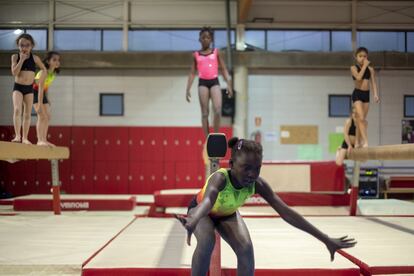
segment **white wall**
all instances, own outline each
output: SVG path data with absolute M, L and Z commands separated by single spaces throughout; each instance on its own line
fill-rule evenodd
M 306 71 L 285 71 L 257 72 L 249 74 L 248 127 L 249 134 L 257 129 L 254 123 L 254 118 L 258 116 L 262 117 L 262 125 L 260 129 L 263 135 L 264 159 L 289 160 L 296 160 L 298 156 L 298 145 L 280 145 L 280 125 L 319 125 L 319 143 L 323 151 L 322 159 L 334 159 L 334 154 L 329 154 L 329 133 L 335 133 L 337 127 L 343 126 L 344 118 L 328 118 L 328 94 L 351 94 L 353 89 L 353 83 L 348 70 L 324 71 L 320 70 Z M 369 127 L 368 132 L 370 145 L 387 144 L 401 144 L 401 122 L 403 114 L 403 94 L 414 94 L 414 71 L 379 71 L 377 76 L 381 98 L 381 105 L 371 102 L 369 116 L 368 115 Z M 273 132 L 278 137 L 276 141 L 265 141 L 265 132 Z
M 185 92 L 187 81 L 188 71 L 172 71 L 153 70 L 149 71 L 139 70 L 63 70 L 62 74 L 57 77 L 49 90 L 49 96 L 52 103 L 52 125 L 98 126 L 103 125 L 128 126 L 201 126 L 201 116 L 197 90 L 198 78 L 195 79 L 192 88 L 192 103 L 187 103 L 185 99 Z M 0 70 L 0 125 L 12 125 L 12 100 L 11 93 L 13 85 L 13 78 L 8 70 Z M 99 94 L 103 92 L 117 92 L 124 93 L 124 117 L 99 117 Z M 225 82 L 220 78 L 221 85 L 225 88 Z M 228 119 L 222 122 L 228 125 Z

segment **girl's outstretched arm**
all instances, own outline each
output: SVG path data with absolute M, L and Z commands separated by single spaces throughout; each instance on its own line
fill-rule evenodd
M 217 198 L 219 192 L 225 187 L 226 181 L 225 176 L 221 173 L 216 173 L 210 177 L 207 187 L 204 194 L 203 200 L 195 207 L 192 209 L 194 210 L 191 215 L 188 215 L 187 217 L 176 215 L 175 216 L 183 225 L 187 230 L 187 242 L 189 246 L 191 243 L 191 236 L 196 227 L 196 226 L 200 219 L 208 215 L 214 205 Z
M 356 244 L 355 240 L 346 236 L 339 238 L 331 238 L 327 235 L 322 232 L 310 223 L 302 216 L 292 209 L 281 200 L 273 191 L 268 183 L 263 179 L 259 178 L 256 183 L 256 189 L 257 193 L 263 197 L 281 217 L 284 220 L 293 226 L 297 228 L 310 234 L 322 242 L 326 245 L 330 253 L 331 257 L 331 261 L 333 261 L 335 252 L 342 248 L 347 248 L 352 247 Z

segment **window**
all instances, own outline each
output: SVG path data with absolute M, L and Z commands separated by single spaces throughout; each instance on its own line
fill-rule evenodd
M 18 36 L 20 34 L 19 30 L 9 29 L 2 29 L 4 30 L 0 30 L 0 49 L 3 50 L 9 50 L 16 49 L 17 47 L 15 41 L 15 40 Z
M 266 49 L 266 45 L 265 40 L 266 42 L 265 35 L 265 31 L 263 30 L 246 30 L 245 33 L 245 44 L 247 44 L 247 47 L 253 46 L 254 47 L 262 49 Z
M 267 49 L 270 51 L 322 51 L 329 52 L 329 31 L 268 31 L 268 38 Z
M 138 51 L 192 51 L 196 50 L 200 48 L 200 44 L 198 40 L 199 36 L 199 30 L 134 30 L 129 32 L 129 50 Z
M 405 95 L 404 98 L 404 117 L 414 117 L 414 95 Z
M 414 32 L 407 32 L 407 52 L 414 52 Z
M 21 33 L 27 33 L 31 35 L 35 41 L 36 47 L 33 49 L 38 50 L 47 50 L 47 30 L 43 29 L 2 29 L 0 32 L 0 50 L 14 50 L 18 48 L 15 41 Z
M 122 51 L 123 49 L 122 45 L 123 39 L 123 37 L 122 30 L 103 30 L 102 38 L 103 42 L 103 51 Z
M 214 47 L 217 48 L 223 48 L 227 47 L 227 31 L 225 30 L 216 30 L 218 31 L 214 31 Z M 232 30 L 230 32 L 230 38 L 231 36 L 230 42 L 233 46 L 235 43 L 235 32 L 236 31 Z
M 41 29 L 26 29 L 26 33 L 30 34 L 33 38 L 35 42 L 36 46 L 35 45 L 35 50 L 47 50 L 47 30 Z
M 54 48 L 57 50 L 73 50 L 96 51 L 101 51 L 101 30 L 56 30 L 54 33 Z
M 329 117 L 347 117 L 350 115 L 351 109 L 351 96 L 349 95 L 329 95 Z
M 120 93 L 101 93 L 100 96 L 100 116 L 123 116 L 124 114 L 124 94 Z
M 361 31 L 357 33 L 357 41 L 358 47 L 364 46 L 370 51 L 394 51 L 405 52 L 405 32 L 395 32 L 365 31 Z
M 352 35 L 351 31 L 332 31 L 331 34 L 331 51 L 335 52 L 342 51 L 352 51 Z

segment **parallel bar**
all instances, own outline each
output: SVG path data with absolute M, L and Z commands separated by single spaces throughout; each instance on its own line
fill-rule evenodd
M 0 141 L 0 160 L 11 160 L 42 159 L 69 159 L 69 149 L 66 147 L 51 147 L 31 145 L 27 145 L 19 143 L 5 142 Z
M 414 144 L 403 144 L 399 145 L 388 145 L 372 147 L 362 148 L 357 148 L 352 151 L 347 157 L 348 159 L 357 161 L 376 160 L 414 160 Z

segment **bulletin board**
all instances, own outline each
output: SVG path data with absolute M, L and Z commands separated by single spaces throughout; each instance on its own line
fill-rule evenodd
M 318 144 L 318 126 L 312 125 L 280 125 L 280 138 L 281 144 Z

